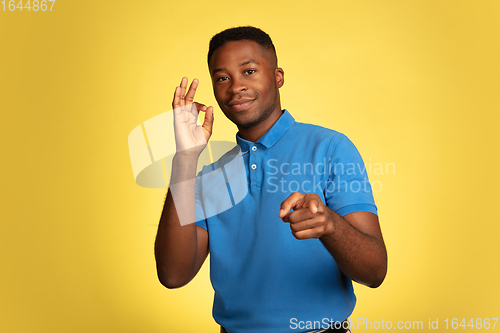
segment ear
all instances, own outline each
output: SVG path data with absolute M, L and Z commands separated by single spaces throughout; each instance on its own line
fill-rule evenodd
M 284 72 L 282 68 L 276 68 L 275 70 L 275 74 L 276 84 L 278 88 L 281 88 L 284 84 Z

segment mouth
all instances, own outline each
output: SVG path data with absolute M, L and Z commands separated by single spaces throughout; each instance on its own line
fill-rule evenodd
M 227 104 L 230 108 L 236 111 L 240 111 L 246 109 L 252 105 L 255 100 L 253 99 L 239 99 L 241 100 L 236 100 L 232 101 Z

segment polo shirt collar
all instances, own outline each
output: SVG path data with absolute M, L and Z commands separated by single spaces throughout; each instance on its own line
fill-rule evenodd
M 295 120 L 289 112 L 285 109 L 282 114 L 269 130 L 265 133 L 255 142 L 263 145 L 267 148 L 271 148 L 279 139 L 295 122 Z M 248 151 L 254 143 L 241 138 L 238 131 L 236 135 L 236 139 L 239 146 L 241 147 L 242 151 Z

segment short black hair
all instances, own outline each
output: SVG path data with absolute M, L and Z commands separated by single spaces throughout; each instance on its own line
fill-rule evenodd
M 213 36 L 210 41 L 207 62 L 210 63 L 210 60 L 214 52 L 220 47 L 229 42 L 245 40 L 253 41 L 257 43 L 261 46 L 265 48 L 273 51 L 276 56 L 276 51 L 273 43 L 269 35 L 260 29 L 252 26 L 241 26 L 227 29 Z

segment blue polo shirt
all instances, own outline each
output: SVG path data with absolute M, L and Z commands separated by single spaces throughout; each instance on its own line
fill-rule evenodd
M 214 320 L 232 333 L 285 332 L 306 332 L 325 328 L 329 321 L 341 321 L 349 317 L 354 308 L 356 300 L 351 281 L 341 272 L 332 256 L 318 239 L 297 240 L 292 234 L 288 223 L 284 223 L 278 216 L 281 203 L 294 192 L 315 193 L 333 210 L 341 216 L 358 211 L 377 213 L 370 185 L 361 156 L 349 139 L 341 133 L 315 125 L 296 122 L 286 109 L 272 127 L 255 143 L 243 139 L 237 134 L 237 146 L 218 161 L 202 169 L 202 175 L 222 168 L 239 156 L 242 163 L 240 178 L 246 181 L 238 191 L 230 177 L 224 174 L 228 191 L 213 190 L 213 186 L 199 177 L 196 188 L 198 226 L 207 230 L 209 235 L 211 281 L 215 292 L 213 308 Z M 203 216 L 203 211 L 210 211 L 205 197 L 216 198 L 219 192 L 221 197 L 228 197 L 226 210 Z M 307 322 L 314 323 L 314 327 L 307 326 Z

